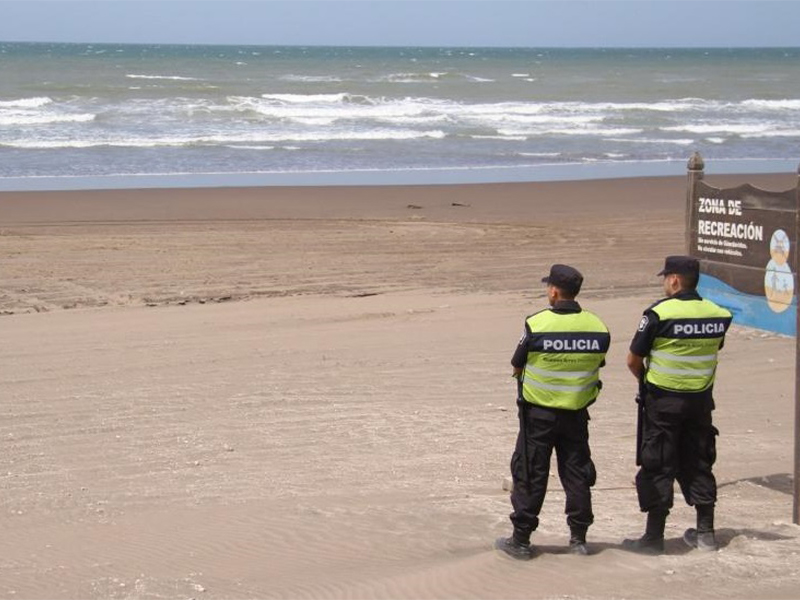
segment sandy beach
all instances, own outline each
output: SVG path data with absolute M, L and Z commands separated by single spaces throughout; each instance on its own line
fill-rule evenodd
M 625 367 L 627 348 L 643 309 L 662 294 L 658 272 L 666 255 L 684 251 L 685 177 L 667 177 L 573 182 L 371 187 L 224 188 L 0 193 L 0 407 L 0 599 L 517 598 L 643 599 L 648 598 L 800 598 L 800 527 L 792 523 L 795 339 L 737 326 L 728 334 L 716 384 L 718 440 L 718 553 L 691 552 L 680 539 L 695 517 L 679 496 L 668 522 L 666 556 L 642 557 L 622 551 L 620 541 L 644 530 L 634 487 L 635 383 Z M 539 555 L 529 563 L 518 563 L 492 550 L 493 540 L 510 532 L 508 493 L 502 489 L 518 425 L 509 363 L 526 315 L 545 306 L 541 277 L 554 261 L 572 264 L 586 276 L 580 303 L 603 317 L 613 334 L 602 394 L 591 412 L 591 443 L 598 472 L 588 558 L 568 555 L 563 493 L 555 473 L 534 540 Z M 795 186 L 796 173 L 772 175 L 705 176 L 709 184 L 724 188 L 746 182 L 771 191 Z

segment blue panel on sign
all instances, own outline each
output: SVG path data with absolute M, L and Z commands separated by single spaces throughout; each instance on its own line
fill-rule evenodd
M 714 277 L 705 274 L 701 274 L 698 286 L 698 291 L 700 295 L 719 304 L 732 312 L 734 323 L 792 336 L 796 336 L 797 296 L 793 296 L 790 304 L 782 304 L 768 301 L 767 297 L 745 294 Z

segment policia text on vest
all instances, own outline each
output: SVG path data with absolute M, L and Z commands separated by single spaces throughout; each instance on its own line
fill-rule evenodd
M 716 371 L 717 355 L 725 334 L 731 322 L 731 313 L 712 302 L 696 296 L 669 298 L 654 305 L 650 309 L 658 318 L 658 324 L 648 357 L 645 381 L 663 390 L 698 392 L 708 389 L 713 383 Z
M 523 399 L 538 406 L 576 410 L 586 407 L 597 398 L 600 387 L 599 371 L 610 343 L 610 338 L 607 328 L 597 316 L 587 311 L 564 313 L 549 309 L 530 316 L 526 321 L 527 329 L 531 332 L 527 344 L 527 357 L 522 379 Z

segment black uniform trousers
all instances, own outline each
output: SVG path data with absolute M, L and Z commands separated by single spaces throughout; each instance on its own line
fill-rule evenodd
M 712 424 L 713 401 L 699 398 L 663 397 L 654 398 L 650 393 L 646 396 L 641 450 L 641 466 L 636 477 L 637 494 L 641 510 L 645 512 L 655 509 L 672 509 L 674 499 L 674 483 L 677 479 L 685 500 L 690 505 L 715 505 L 717 494 L 716 480 L 711 470 L 716 459 L 716 438 L 718 431 Z
M 514 538 L 526 543 L 539 523 L 539 516 L 546 494 L 552 453 L 555 448 L 559 476 L 566 495 L 565 511 L 570 529 L 585 529 L 593 523 L 591 488 L 597 478 L 590 451 L 588 429 L 589 414 L 585 408 L 577 411 L 544 408 L 529 404 L 521 408 L 525 432 L 521 426 L 511 461 L 513 488 L 511 499 L 513 509 L 510 519 L 514 527 Z M 527 473 L 524 458 L 527 454 Z M 524 450 L 525 440 L 528 446 Z

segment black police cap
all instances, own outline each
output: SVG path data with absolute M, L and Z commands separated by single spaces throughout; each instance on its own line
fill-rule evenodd
M 548 276 L 542 278 L 542 282 L 555 286 L 571 293 L 576 294 L 580 291 L 583 280 L 583 277 L 579 271 L 567 265 L 559 264 L 552 265 Z
M 695 276 L 699 276 L 699 262 L 696 258 L 689 256 L 668 256 L 665 260 L 664 268 L 656 276 L 662 276 L 672 274 L 677 274 Z

